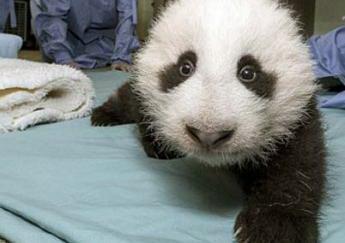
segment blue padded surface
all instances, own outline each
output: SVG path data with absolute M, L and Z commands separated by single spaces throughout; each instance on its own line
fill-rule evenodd
M 0 235 L 14 242 L 40 243 L 61 242 L 105 243 L 124 242 L 158 243 L 165 242 L 232 242 L 232 229 L 235 218 L 241 208 L 242 196 L 235 182 L 228 173 L 219 169 L 210 169 L 187 159 L 168 161 L 160 161 L 147 158 L 138 141 L 134 126 L 130 125 L 106 128 L 92 128 L 88 118 L 34 127 L 22 132 L 0 135 Z M 331 243 L 342 242 L 345 238 L 345 169 L 344 162 L 345 128 L 345 110 L 323 110 L 328 128 L 327 133 L 331 165 L 332 197 L 323 210 L 325 215 L 322 222 L 323 242 Z M 89 73 L 94 81 L 99 103 L 103 102 L 112 91 L 127 78 L 124 74 L 116 72 Z

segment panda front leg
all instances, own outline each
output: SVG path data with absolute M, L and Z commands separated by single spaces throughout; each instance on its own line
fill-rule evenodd
M 319 229 L 318 225 L 320 208 L 325 194 L 326 174 L 326 152 L 323 135 L 323 130 L 320 122 L 318 110 L 314 107 L 309 113 L 310 120 L 304 122 L 304 126 L 299 127 L 295 132 L 295 136 L 286 144 L 282 144 L 277 149 L 277 153 L 264 163 L 260 163 L 250 166 L 238 166 L 233 168 L 241 183 L 244 191 L 247 196 L 246 205 L 238 217 L 235 226 L 234 232 L 239 243 L 316 243 L 319 239 Z
M 150 127 L 149 123 L 151 122 L 147 121 L 146 122 L 138 123 L 139 133 L 140 131 L 141 137 L 141 142 L 145 151 L 146 155 L 151 158 L 159 159 L 164 160 L 168 160 L 180 158 L 185 157 L 180 153 L 176 151 L 175 151 L 164 145 L 164 143 L 155 136 L 155 130 L 151 128 Z
M 91 116 L 91 122 L 93 126 L 114 126 L 118 125 L 131 123 L 135 123 L 139 114 L 139 113 L 134 95 L 132 92 L 129 81 L 127 82 L 110 96 L 107 101 L 100 106 L 94 109 Z
M 258 172 L 261 175 L 256 175 L 251 173 L 244 184 L 244 189 L 247 194 L 247 203 L 237 218 L 235 224 L 234 233 L 236 238 L 239 243 L 314 243 L 318 242 L 318 217 L 321 198 L 321 186 L 316 185 L 317 179 L 297 169 L 286 170 L 286 174 L 280 173 L 279 169 L 270 171 Z
M 241 212 L 236 221 L 235 230 L 235 237 L 239 243 L 314 243 L 318 242 L 318 227 L 317 220 L 312 216 L 299 216 L 289 212 L 284 212 L 284 210 L 277 208 L 268 209 L 255 206 L 251 206 Z

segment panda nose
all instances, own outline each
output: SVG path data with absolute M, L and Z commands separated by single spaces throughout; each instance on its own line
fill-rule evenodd
M 214 132 L 210 133 L 203 132 L 200 130 L 194 127 L 190 126 L 186 126 L 187 133 L 193 140 L 208 148 L 210 147 L 214 148 L 224 144 L 229 141 L 232 137 L 234 133 L 234 130 L 230 130 Z

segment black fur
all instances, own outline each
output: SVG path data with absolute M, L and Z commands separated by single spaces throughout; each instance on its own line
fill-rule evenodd
M 239 242 L 255 242 L 276 243 L 317 243 L 319 238 L 318 221 L 319 211 L 324 193 L 325 177 L 326 172 L 325 163 L 326 156 L 323 133 L 319 114 L 314 101 L 309 107 L 307 120 L 296 129 L 294 133 L 295 137 L 286 144 L 281 144 L 277 153 L 271 157 L 269 161 L 265 164 L 257 167 L 237 168 L 232 168 L 238 176 L 247 195 L 247 204 L 238 217 L 236 223 L 235 232 L 238 231 L 237 238 Z
M 180 56 L 177 62 L 177 63 L 169 65 L 160 73 L 159 77 L 161 81 L 161 87 L 162 91 L 167 92 L 172 89 L 176 87 L 180 84 L 187 80 L 190 77 L 181 76 L 179 73 L 179 69 L 181 65 L 186 61 L 184 60 L 189 60 L 193 63 L 196 68 L 197 64 L 197 56 L 195 52 L 191 51 L 187 51 Z
M 168 159 L 179 158 L 181 155 L 175 151 L 171 151 L 166 149 L 158 139 L 154 136 L 155 130 L 150 127 L 151 118 L 143 115 L 141 111 L 141 102 L 133 92 L 129 81 L 121 87 L 101 106 L 93 110 L 91 118 L 91 122 L 93 126 L 112 126 L 124 124 L 137 123 L 139 130 L 142 144 L 146 153 L 149 157 L 160 159 Z
M 139 114 L 137 111 L 137 104 L 134 96 L 131 91 L 129 82 L 128 82 L 118 89 L 116 93 L 109 97 L 109 99 L 101 106 L 93 110 L 91 119 L 92 125 L 97 126 L 111 126 L 132 123 L 138 122 Z
M 247 197 L 246 204 L 237 218 L 235 228 L 236 237 L 239 243 L 316 243 L 319 238 L 318 221 L 319 211 L 324 192 L 325 178 L 325 149 L 323 131 L 315 101 L 310 101 L 304 121 L 294 130 L 294 137 L 286 143 L 280 145 L 276 153 L 271 155 L 270 159 L 264 163 L 246 163 L 244 167 L 232 166 L 231 170 L 237 175 Z M 141 114 L 140 99 L 131 92 L 130 85 L 126 84 L 118 91 L 116 96 L 112 96 L 104 105 L 96 109 L 92 116 L 92 123 L 95 125 L 99 124 L 108 125 L 121 124 L 134 121 L 138 124 L 144 148 L 149 157 L 168 159 L 179 157 L 179 152 L 163 150 L 164 145 L 154 137 L 155 131 L 151 130 L 150 125 L 151 120 Z
M 238 63 L 237 67 L 238 69 L 237 74 L 238 76 L 242 68 L 248 65 L 252 66 L 255 70 L 256 71 L 258 76 L 256 81 L 248 83 L 244 82 L 243 83 L 246 87 L 257 95 L 264 98 L 271 98 L 274 92 L 276 81 L 276 76 L 273 74 L 268 73 L 263 70 L 261 66 L 259 61 L 252 56 L 250 55 L 246 55 L 241 58 Z

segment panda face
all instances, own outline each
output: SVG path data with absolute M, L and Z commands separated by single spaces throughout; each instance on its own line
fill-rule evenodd
M 145 114 L 153 118 L 152 126 L 156 132 L 156 136 L 166 145 L 187 155 L 195 157 L 213 166 L 237 163 L 258 158 L 265 159 L 273 152 L 277 143 L 284 141 L 290 137 L 294 128 L 303 117 L 305 110 L 315 91 L 314 78 L 307 48 L 298 34 L 298 29 L 287 10 L 268 0 L 216 0 L 212 1 L 190 0 L 181 0 L 171 5 L 157 22 L 152 31 L 150 39 L 136 59 L 137 75 L 133 87 L 142 100 Z

